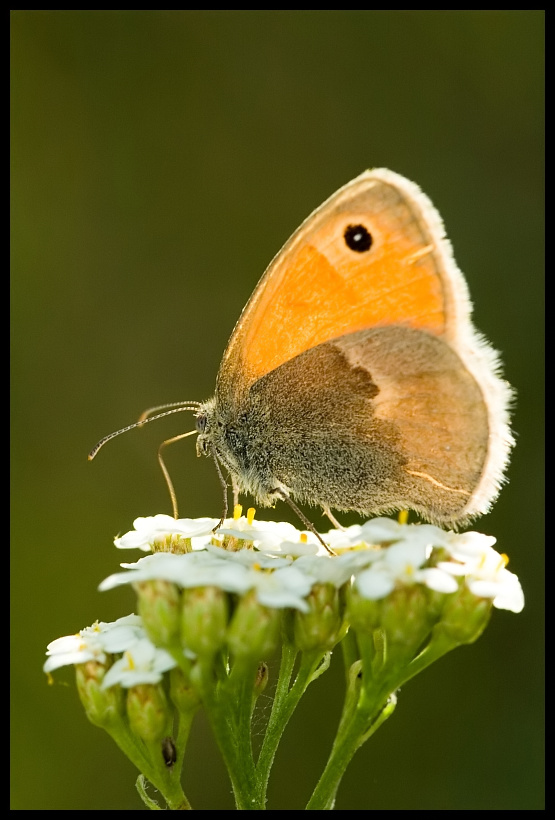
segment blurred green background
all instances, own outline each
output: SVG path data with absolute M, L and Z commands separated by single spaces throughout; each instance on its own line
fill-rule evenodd
M 137 419 L 142 410 L 157 403 L 210 397 L 222 352 L 240 311 L 268 262 L 300 222 L 333 191 L 370 166 L 386 166 L 416 181 L 440 209 L 475 303 L 475 323 L 503 353 L 506 376 L 519 392 L 513 419 L 518 441 L 505 487 L 494 509 L 475 528 L 494 535 L 525 589 L 526 609 L 519 615 L 498 611 L 477 644 L 457 650 L 405 687 L 395 715 L 355 757 L 338 792 L 337 809 L 543 809 L 543 110 L 543 11 L 153 11 L 11 11 L 12 599 L 12 809 L 140 809 L 134 770 L 105 733 L 86 722 L 69 669 L 49 688 L 41 669 L 47 642 L 99 620 L 112 620 L 135 609 L 131 590 L 98 593 L 97 584 L 129 556 L 117 555 L 111 539 L 131 528 L 134 517 L 172 511 L 155 456 L 158 442 L 193 426 L 190 416 L 173 417 L 115 440 L 89 465 L 86 453 L 101 436 Z M 269 808 L 287 810 L 303 807 L 322 767 L 338 718 L 343 676 L 339 652 L 330 669 L 309 691 L 276 759 Z M 193 439 L 171 447 L 167 457 L 184 516 L 220 515 L 221 492 L 212 463 L 195 457 Z M 195 808 L 233 809 L 230 787 L 203 717 L 195 723 L 184 783 Z M 272 515 L 293 520 L 283 505 Z

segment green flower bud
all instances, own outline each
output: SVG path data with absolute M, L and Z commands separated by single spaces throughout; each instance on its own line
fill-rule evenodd
M 334 585 L 326 583 L 314 584 L 306 600 L 310 608 L 308 613 L 296 611 L 294 623 L 294 638 L 296 646 L 302 650 L 320 649 L 326 651 L 333 648 L 342 636 L 342 620 L 340 612 L 339 597 L 338 591 Z
M 162 741 L 163 738 L 171 733 L 172 712 L 163 688 L 162 684 L 139 684 L 128 689 L 127 696 L 127 711 L 130 727 L 135 734 L 147 743 Z
M 422 647 L 438 619 L 438 606 L 431 591 L 419 584 L 397 586 L 386 596 L 376 600 L 363 598 L 356 588 L 350 590 L 348 602 L 348 617 L 357 636 L 357 642 L 362 656 L 367 664 L 371 664 L 372 674 L 382 676 L 411 661 Z
M 415 584 L 411 586 L 401 586 L 395 589 L 381 601 L 381 614 L 380 623 L 385 632 L 387 642 L 389 646 L 394 644 L 407 650 L 409 654 L 416 651 L 428 635 L 433 625 L 434 617 L 430 617 L 429 604 L 429 597 L 427 588 L 419 584 Z
M 347 620 L 354 630 L 370 634 L 380 626 L 381 616 L 381 600 L 375 600 L 362 597 L 356 587 L 350 587 L 347 592 Z
M 466 644 L 474 642 L 481 635 L 489 620 L 493 604 L 491 599 L 479 598 L 469 590 L 464 582 L 458 591 L 447 597 L 437 628 L 438 633 L 445 635 L 457 644 Z
M 181 623 L 181 638 L 184 645 L 197 655 L 212 655 L 221 649 L 225 641 L 227 624 L 229 617 L 229 603 L 227 594 L 218 587 L 207 586 L 185 589 L 182 596 Z
M 139 601 L 139 613 L 142 618 L 144 627 L 151 641 L 157 646 L 163 648 L 170 647 L 179 642 L 179 618 L 181 599 L 178 587 L 173 583 L 160 579 L 139 582 L 134 585 Z
M 281 622 L 281 610 L 276 608 L 269 608 L 259 603 L 254 592 L 250 591 L 241 597 L 230 624 L 227 635 L 228 646 L 231 652 L 237 657 L 249 658 L 257 661 L 270 656 L 275 652 L 279 638 Z
M 76 681 L 78 692 L 88 718 L 93 724 L 102 727 L 109 727 L 119 721 L 123 713 L 123 694 L 119 685 L 102 690 L 101 685 L 107 670 L 107 666 L 95 661 L 89 661 L 85 663 L 76 665 Z
M 190 682 L 183 672 L 179 667 L 175 667 L 169 671 L 170 689 L 170 699 L 180 713 L 194 712 L 199 708 L 201 701 L 196 691 L 192 686 Z

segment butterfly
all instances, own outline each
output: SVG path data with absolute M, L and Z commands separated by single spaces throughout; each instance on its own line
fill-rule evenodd
M 213 457 L 225 487 L 224 471 L 230 475 L 236 497 L 241 493 L 251 494 L 262 507 L 283 499 L 308 523 L 296 503 L 318 506 L 337 524 L 332 510 L 376 514 L 413 509 L 424 521 L 457 527 L 488 511 L 502 486 L 513 440 L 508 419 L 513 391 L 500 374 L 499 356 L 473 326 L 467 283 L 457 266 L 438 211 L 416 184 L 388 169 L 368 170 L 338 190 L 306 219 L 270 263 L 239 318 L 222 359 L 213 398 L 205 402 L 182 402 L 173 412 L 190 409 L 196 414 L 197 453 Z

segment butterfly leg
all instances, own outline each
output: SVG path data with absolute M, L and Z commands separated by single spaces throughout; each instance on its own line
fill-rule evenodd
M 317 538 L 331 556 L 335 554 L 324 541 L 314 526 L 295 503 L 292 500 L 282 488 L 277 488 L 271 491 L 272 493 L 276 493 L 290 506 L 305 525 L 305 527 L 315 534 Z
M 233 498 L 234 508 L 239 502 L 239 489 L 234 476 L 231 476 L 233 493 Z
M 324 507 L 323 510 L 324 513 L 328 518 L 334 527 L 339 530 L 344 531 L 345 527 L 335 518 L 328 507 Z
M 227 516 L 228 508 L 227 491 L 228 487 L 220 466 L 219 460 L 215 452 L 213 447 L 211 447 L 211 454 L 213 458 L 220 481 L 222 487 L 223 497 L 223 511 L 219 522 L 213 530 L 214 533 L 223 525 L 224 521 Z

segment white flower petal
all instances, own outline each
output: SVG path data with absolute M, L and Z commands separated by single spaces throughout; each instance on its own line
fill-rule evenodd
M 261 550 L 275 548 L 285 541 L 299 542 L 301 534 L 294 526 L 286 522 L 260 521 L 255 519 L 251 522 L 243 516 L 238 519 L 227 519 L 218 531 L 219 534 L 231 536 L 239 539 L 253 542 L 254 546 Z
M 83 639 L 79 633 L 73 635 L 65 636 L 56 639 L 50 642 L 47 646 L 47 654 L 60 654 L 80 651 L 84 645 Z
M 471 592 L 478 597 L 485 598 L 494 598 L 500 591 L 500 586 L 495 580 L 485 580 L 469 577 L 467 581 L 467 585 Z
M 112 665 L 104 677 L 101 688 L 108 688 L 116 684 L 120 685 L 126 688 L 144 683 L 156 683 L 162 680 L 163 674 L 177 664 L 170 654 L 164 650 L 156 647 L 145 637 L 126 650 L 121 658 Z
M 420 576 L 423 582 L 428 588 L 441 593 L 449 594 L 457 591 L 458 585 L 455 579 L 449 574 L 437 568 L 428 568 L 420 571 Z
M 106 652 L 113 654 L 119 653 L 124 651 L 135 642 L 143 637 L 145 633 L 142 626 L 132 626 L 123 626 L 117 629 L 111 630 L 102 636 L 102 643 Z
M 466 575 L 469 571 L 467 566 L 463 563 L 459 563 L 455 561 L 441 561 L 436 564 L 437 568 L 453 576 L 462 576 Z
M 66 665 L 72 665 L 86 663 L 89 661 L 97 661 L 101 663 L 105 663 L 106 657 L 103 651 L 94 652 L 87 649 L 84 650 L 53 655 L 47 658 L 42 670 L 46 673 L 52 672 L 56 669 Z
M 415 540 L 401 541 L 391 545 L 387 550 L 384 550 L 383 561 L 391 570 L 397 574 L 405 574 L 419 568 L 427 560 L 428 554 L 428 547 L 426 541 L 416 538 Z
M 521 586 L 518 577 L 505 569 L 506 576 L 502 588 L 493 600 L 493 606 L 498 609 L 505 609 L 517 613 L 521 612 L 524 607 L 524 594 Z
M 341 530 L 333 529 L 322 536 L 327 545 L 334 551 L 339 550 L 352 548 L 363 543 L 365 540 L 362 535 L 362 525 L 356 524 Z
M 220 559 L 208 552 L 186 554 L 156 553 L 141 559 L 135 564 L 127 565 L 128 572 L 112 574 L 100 584 L 99 589 L 103 591 L 124 584 L 132 584 L 143 581 L 154 580 L 165 580 L 176 584 L 183 588 L 189 588 L 203 586 L 218 586 L 229 592 L 242 592 L 247 589 L 246 576 L 247 569 L 243 565 Z
M 394 579 L 390 573 L 384 572 L 377 568 L 373 567 L 358 574 L 355 581 L 357 589 L 362 597 L 372 600 L 377 600 L 386 597 L 394 588 L 395 584 Z
M 361 534 L 364 542 L 371 544 L 379 544 L 401 540 L 405 537 L 407 525 L 401 524 L 395 520 L 383 517 L 378 517 L 365 522 L 361 527 Z
M 447 544 L 445 545 L 453 558 L 460 561 L 465 562 L 473 558 L 479 558 L 486 552 L 492 548 L 496 542 L 496 538 L 488 535 L 472 531 L 461 533 L 451 533 Z
M 291 541 L 283 541 L 274 547 L 262 546 L 260 549 L 269 554 L 296 557 L 309 555 L 314 556 L 319 553 L 321 545 L 316 540 L 312 541 L 306 541 L 293 542 Z
M 249 588 L 254 589 L 258 600 L 264 605 L 273 608 L 283 608 L 292 607 L 307 613 L 309 608 L 305 598 L 309 593 L 312 585 L 307 577 L 293 566 L 289 566 L 270 572 L 252 569 L 248 571 Z
M 261 551 L 250 549 L 242 549 L 235 551 L 224 550 L 224 548 L 211 545 L 206 549 L 214 558 L 225 562 L 238 563 L 250 567 L 258 567 L 266 569 L 275 569 L 291 565 L 292 559 L 274 555 L 265 551 Z
M 62 637 L 49 643 L 47 649 L 48 658 L 43 667 L 46 673 L 62 666 L 83 663 L 93 660 L 103 664 L 106 660 L 106 653 L 112 653 L 122 651 L 144 636 L 140 616 L 130 615 L 121 618 L 114 622 L 97 622 L 91 626 L 83 629 L 77 634 Z
M 338 588 L 347 582 L 353 573 L 352 565 L 345 561 L 339 561 L 344 556 L 339 556 L 336 558 L 320 555 L 306 555 L 298 558 L 294 563 L 294 567 L 305 574 L 312 584 L 317 583 L 330 583 Z

